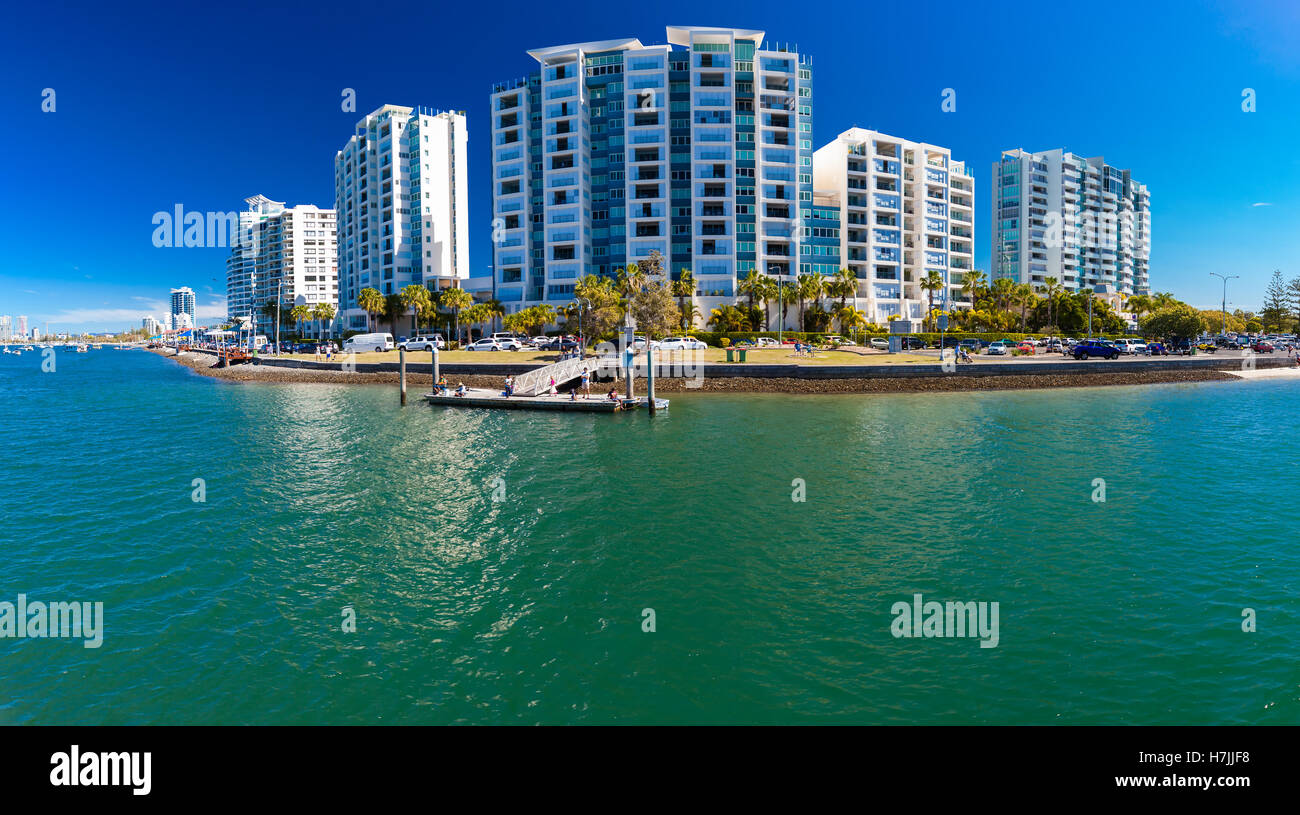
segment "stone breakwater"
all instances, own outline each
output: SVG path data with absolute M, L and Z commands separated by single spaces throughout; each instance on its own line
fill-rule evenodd
M 1193 369 L 1065 374 L 1023 374 L 991 376 L 887 377 L 819 379 L 784 377 L 707 377 L 700 380 L 673 378 L 656 378 L 656 394 L 689 393 L 744 392 L 806 394 L 860 393 L 910 393 L 988 390 L 1016 390 L 1239 380 L 1230 372 L 1207 369 Z M 174 357 L 169 351 L 153 351 L 202 375 L 237 382 L 397 385 L 399 380 L 397 372 L 356 372 L 246 364 L 217 369 L 215 356 L 191 352 Z M 448 374 L 447 379 L 453 387 L 462 382 L 468 387 L 494 388 L 502 386 L 503 376 L 496 374 Z M 408 393 L 431 385 L 431 376 L 424 374 L 408 373 Z M 636 387 L 638 395 L 645 395 L 645 379 L 637 378 Z M 608 384 L 592 383 L 593 394 L 608 389 Z

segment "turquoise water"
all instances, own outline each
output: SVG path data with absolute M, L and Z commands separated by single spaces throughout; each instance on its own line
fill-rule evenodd
M 398 406 L 395 386 L 243 385 L 207 379 L 147 352 L 59 353 L 56 373 L 41 373 L 39 354 L 0 357 L 0 458 L 7 474 L 0 491 L 0 599 L 103 601 L 106 632 L 98 650 L 69 639 L 0 639 L 0 722 L 7 723 L 1159 723 L 1300 723 L 1300 575 L 1294 491 L 1300 447 L 1290 419 L 1300 382 L 1258 382 L 1036 392 L 822 397 L 675 395 L 667 415 L 558 415 Z M 894 638 L 891 607 L 917 593 L 927 600 L 999 602 L 999 645 L 988 649 L 972 638 Z M 1258 631 L 1242 632 L 1242 609 L 1256 610 Z M 1106 479 L 1106 502 L 1093 502 L 1093 479 Z M 342 631 L 345 606 L 356 612 L 356 632 Z M 206 502 L 192 501 L 194 478 L 205 480 Z M 655 609 L 655 631 L 642 631 L 644 608 Z M 804 479 L 806 501 L 792 501 L 794 479 Z

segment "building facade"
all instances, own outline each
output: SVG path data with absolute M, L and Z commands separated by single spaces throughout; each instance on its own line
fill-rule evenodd
M 177 289 L 170 289 L 170 302 L 169 321 L 172 328 L 181 328 L 192 327 L 196 325 L 196 299 L 194 291 L 188 287 L 182 287 Z
M 840 205 L 839 243 L 843 266 L 856 273 L 859 305 L 870 322 L 885 326 L 892 317 L 916 321 L 927 317 L 932 293 L 921 285 L 935 271 L 948 290 L 949 306 L 966 306 L 971 303 L 961 290 L 966 273 L 974 270 L 974 180 L 964 163 L 952 161 L 949 148 L 889 136 L 875 131 L 852 128 L 816 151 L 814 158 L 814 178 L 817 189 L 833 195 Z M 933 292 L 936 309 L 945 301 L 942 288 Z
M 366 330 L 369 317 L 356 303 L 361 289 L 374 288 L 384 295 L 396 294 L 409 285 L 423 285 L 432 291 L 461 286 L 469 279 L 468 165 L 466 120 L 463 112 L 436 112 L 428 109 L 386 105 L 363 118 L 335 160 L 340 312 L 345 330 Z
M 804 234 L 813 215 L 812 70 L 808 60 L 793 50 L 764 42 L 764 32 L 729 28 L 667 27 L 666 45 L 645 45 L 633 38 L 555 46 L 529 51 L 539 68 L 527 77 L 495 86 L 492 92 L 493 291 L 508 313 L 539 302 L 559 306 L 572 302 L 576 281 L 588 274 L 610 276 L 658 250 L 674 280 L 687 268 L 693 273 L 700 313 L 738 299 L 738 282 L 754 270 L 791 282 L 800 273 L 837 271 L 839 242 Z
M 160 334 L 166 327 L 151 315 L 148 315 L 142 319 L 142 328 L 148 335 L 152 336 Z
M 991 276 L 1041 287 L 1049 276 L 1068 291 L 1084 289 L 1128 295 L 1149 293 L 1149 260 L 1151 244 L 1150 196 L 1147 187 L 1133 179 L 1129 170 L 1109 166 L 1102 157 L 1085 158 L 1060 150 L 1031 153 L 1016 149 L 1005 151 L 992 170 L 992 243 Z
M 268 304 L 280 303 L 282 311 L 300 304 L 309 308 L 328 304 L 337 310 L 339 299 L 336 226 L 335 211 L 310 205 L 289 207 L 260 195 L 245 198 L 249 208 L 240 215 L 240 238 L 227 260 L 227 307 L 229 319 L 250 318 L 259 333 L 270 336 L 274 331 L 275 317 L 264 310 Z

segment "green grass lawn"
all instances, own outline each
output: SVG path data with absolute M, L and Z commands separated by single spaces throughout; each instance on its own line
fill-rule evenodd
M 851 365 L 890 365 L 923 363 L 936 364 L 937 358 L 913 353 L 892 354 L 863 350 L 818 350 L 812 357 L 796 356 L 792 348 L 770 348 L 762 349 L 746 348 L 746 364 Z M 548 363 L 558 361 L 561 356 L 556 352 L 542 352 L 525 350 L 516 352 L 492 352 L 444 351 L 439 354 L 440 363 Z M 726 363 L 726 349 L 710 347 L 698 352 L 660 352 L 655 355 L 658 363 L 686 362 Z M 399 358 L 397 350 L 385 353 L 366 352 L 355 355 L 357 363 L 397 362 Z M 427 364 L 431 355 L 426 352 L 408 352 L 407 358 L 410 363 Z M 313 361 L 317 358 L 312 354 L 284 355 L 294 359 Z M 335 357 L 335 362 L 344 358 L 340 355 Z

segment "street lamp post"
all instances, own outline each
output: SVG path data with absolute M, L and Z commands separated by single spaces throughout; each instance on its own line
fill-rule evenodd
M 276 342 L 275 343 L 275 352 L 277 357 L 281 354 L 280 342 L 280 332 L 281 316 L 280 312 L 282 299 L 281 289 L 283 280 L 277 280 L 276 316 L 275 333 Z
M 1220 277 L 1223 282 L 1223 294 L 1221 315 L 1222 317 L 1222 326 L 1221 335 L 1226 335 L 1226 286 L 1229 279 L 1239 278 L 1239 275 L 1234 275 L 1226 276 L 1222 274 L 1210 272 L 1210 275 Z

